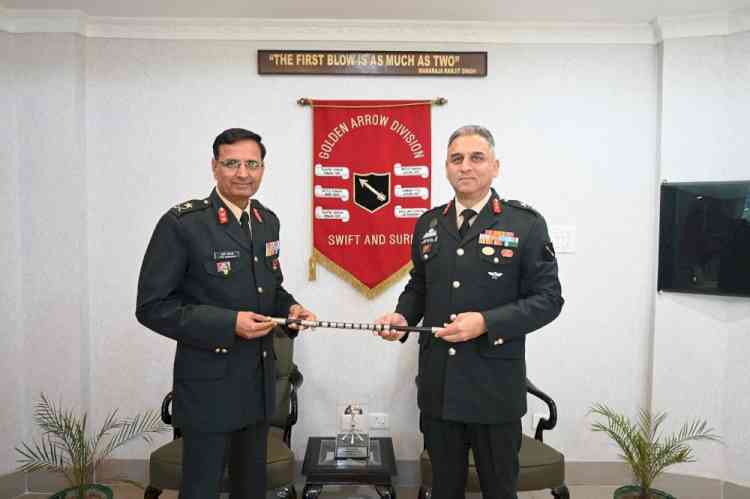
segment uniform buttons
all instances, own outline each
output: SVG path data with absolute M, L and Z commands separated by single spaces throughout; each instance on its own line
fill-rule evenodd
M 450 321 L 454 321 L 457 317 L 457 314 L 451 314 L 449 317 Z
M 459 256 L 463 256 L 465 252 L 463 248 L 459 248 L 456 250 L 456 254 Z
M 455 348 L 451 347 L 448 350 L 449 357 L 450 356 L 455 356 L 456 352 Z
M 423 257 L 424 260 L 428 260 L 429 259 L 429 255 L 428 254 L 424 254 Z
M 499 346 L 497 345 L 501 345 L 505 342 L 504 341 L 502 338 L 498 338 L 495 342 L 494 340 L 494 345 Z
M 263 350 L 262 355 L 263 358 L 266 358 L 267 356 L 267 351 L 265 350 Z
M 499 258 L 497 257 L 496 256 L 493 260 L 494 263 L 499 263 Z
M 257 290 L 258 293 L 263 293 L 263 289 L 262 287 L 258 287 Z
M 461 285 L 462 284 L 458 281 L 453 281 L 452 286 L 455 288 L 459 288 Z
M 256 262 L 256 264 L 259 260 L 257 256 L 254 256 L 254 262 Z
M 215 349 L 215 353 L 221 353 L 221 348 L 218 347 Z
M 228 350 L 226 348 L 222 348 L 221 351 L 221 353 L 225 353 L 224 354 L 228 353 Z

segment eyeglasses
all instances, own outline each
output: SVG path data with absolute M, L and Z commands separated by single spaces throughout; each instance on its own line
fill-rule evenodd
M 233 171 L 237 171 L 240 166 L 243 162 L 247 170 L 256 170 L 263 167 L 263 163 L 256 160 L 247 160 L 243 161 L 236 159 L 228 159 L 224 160 L 217 160 L 217 162 L 226 168 Z

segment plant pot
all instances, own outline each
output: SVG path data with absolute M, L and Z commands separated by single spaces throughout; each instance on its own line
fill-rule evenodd
M 103 485 L 95 484 L 85 485 L 85 498 L 79 498 L 79 487 L 74 487 L 63 490 L 49 497 L 49 499 L 113 499 L 113 493 L 111 489 Z
M 626 485 L 615 490 L 613 497 L 613 499 L 640 499 L 642 488 L 637 485 Z M 651 488 L 650 490 L 650 494 L 647 499 L 677 499 L 667 493 L 657 489 Z

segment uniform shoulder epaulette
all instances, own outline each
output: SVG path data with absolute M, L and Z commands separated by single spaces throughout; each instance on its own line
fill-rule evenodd
M 432 208 L 427 210 L 424 214 L 430 214 L 434 213 L 441 212 L 450 204 L 448 203 L 444 203 L 444 204 L 436 206 Z
M 517 200 L 507 200 L 503 199 L 502 202 L 507 205 L 525 210 L 530 212 L 537 216 L 541 216 L 540 213 L 531 206 L 524 202 Z
M 421 215 L 420 216 L 418 220 L 425 220 L 430 217 L 441 212 L 441 210 L 446 206 L 444 205 L 441 205 L 434 207 L 426 211 Z
M 192 212 L 201 211 L 206 209 L 210 206 L 209 199 L 195 199 L 181 203 L 180 203 L 171 208 L 170 211 L 179 217 Z

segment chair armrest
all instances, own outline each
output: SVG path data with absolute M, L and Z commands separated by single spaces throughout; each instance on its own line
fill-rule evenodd
M 552 429 L 556 426 L 557 420 L 557 409 L 554 400 L 548 395 L 537 387 L 527 378 L 526 381 L 526 388 L 528 393 L 530 393 L 546 403 L 549 414 L 549 418 L 540 418 L 536 428 L 534 438 L 539 441 L 543 442 L 543 431 Z
M 173 398 L 173 392 L 169 392 L 165 396 L 161 405 L 161 418 L 164 423 L 168 425 L 172 425 L 171 405 Z
M 287 418 L 284 429 L 283 440 L 288 446 L 291 446 L 291 432 L 292 426 L 298 421 L 298 402 L 297 391 L 302 384 L 304 379 L 297 366 L 293 364 L 293 367 L 289 375 L 290 387 L 290 412 Z
M 164 423 L 168 425 L 172 425 L 172 420 L 171 407 L 174 397 L 173 392 L 170 392 L 165 395 L 161 407 L 161 418 Z M 173 427 L 173 439 L 179 438 L 182 434 L 180 428 Z
M 290 382 L 295 389 L 297 389 L 303 384 L 304 378 L 302 374 L 299 370 L 295 363 L 293 365 L 292 370 L 289 375 Z

